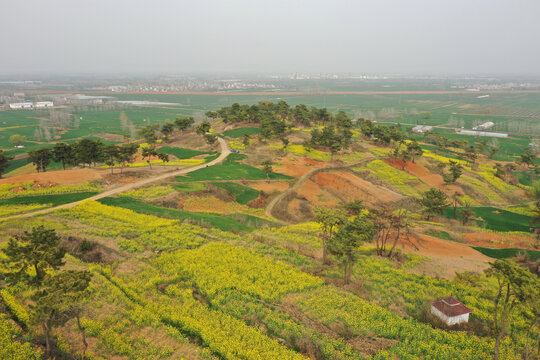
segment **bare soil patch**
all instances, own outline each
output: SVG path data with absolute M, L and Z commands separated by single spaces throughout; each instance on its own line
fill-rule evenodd
M 3 179 L 0 179 L 0 184 L 13 183 L 20 183 L 32 181 L 42 183 L 54 183 L 64 185 L 72 185 L 79 184 L 90 181 L 99 180 L 103 178 L 107 174 L 107 170 L 87 169 L 75 169 L 69 170 L 48 171 L 48 172 L 19 175 Z
M 410 237 L 411 244 L 406 241 L 401 241 L 400 247 L 404 252 L 413 253 L 427 257 L 433 261 L 423 263 L 412 270 L 415 272 L 433 276 L 446 278 L 450 279 L 454 277 L 456 272 L 472 271 L 473 272 L 480 272 L 489 266 L 488 263 L 491 259 L 477 251 L 466 245 L 440 239 L 423 234 L 413 233 Z
M 317 183 L 310 179 L 308 179 L 301 184 L 297 191 L 299 197 L 305 198 L 308 201 L 314 206 L 319 206 L 334 207 L 338 205 L 341 200 L 330 193 L 324 190 L 325 189 L 317 184 Z
M 349 172 L 339 171 L 326 172 L 317 174 L 314 178 L 316 184 L 327 190 L 346 201 L 361 200 L 372 206 L 376 206 L 382 202 L 393 202 L 402 199 L 403 196 L 389 189 L 375 185 L 370 182 L 360 178 Z
M 267 193 L 278 192 L 282 192 L 288 189 L 289 188 L 289 184 L 285 182 L 260 182 L 256 183 L 250 183 L 247 185 L 257 190 L 266 192 Z
M 481 246 L 501 248 L 524 248 L 534 250 L 538 250 L 534 247 L 535 243 L 535 239 L 534 235 L 528 235 L 524 234 L 520 235 L 510 234 L 488 233 L 474 232 L 463 234 L 463 239 L 468 243 L 475 246 Z
M 280 159 L 280 165 L 274 166 L 274 171 L 276 172 L 294 177 L 299 177 L 307 173 L 315 168 L 322 167 L 326 164 L 323 162 L 314 160 L 310 158 L 302 157 L 285 157 Z

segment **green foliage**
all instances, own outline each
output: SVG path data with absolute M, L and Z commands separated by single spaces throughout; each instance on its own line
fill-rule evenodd
M 174 123 L 177 128 L 181 131 L 183 131 L 187 129 L 193 125 L 194 124 L 194 120 L 193 117 L 177 117 Z
M 211 128 L 211 124 L 207 121 L 203 121 L 198 125 L 196 129 L 196 133 L 199 135 L 204 135 L 209 132 Z
M 222 164 L 213 166 L 210 168 L 203 168 L 190 173 L 186 176 L 182 176 L 176 177 L 177 181 L 196 181 L 219 180 L 258 180 L 267 178 L 266 173 L 262 170 L 246 164 L 238 163 L 237 160 L 242 159 L 242 156 L 233 156 L 236 155 L 243 155 L 241 154 L 231 154 Z M 268 179 L 288 179 L 291 177 L 273 172 L 268 175 Z
M 171 184 L 172 188 L 179 192 L 184 193 L 193 193 L 202 191 L 207 188 L 205 183 L 189 182 L 182 182 L 184 183 Z
M 327 243 L 328 251 L 332 254 L 338 256 L 341 260 L 344 270 L 344 278 L 345 284 L 349 284 L 352 273 L 352 267 L 357 258 L 357 250 L 365 242 L 369 242 L 372 240 L 375 233 L 375 226 L 370 220 L 366 214 L 362 214 L 354 217 L 353 221 L 349 220 L 340 227 L 336 234 L 329 239 Z
M 211 184 L 217 187 L 221 188 L 225 190 L 235 198 L 235 201 L 241 204 L 246 204 L 250 201 L 256 199 L 259 195 L 259 191 L 252 188 L 235 183 L 231 182 L 215 182 Z
M 528 249 L 510 248 L 499 248 L 477 247 L 472 247 L 476 250 L 480 252 L 489 257 L 497 259 L 505 259 L 512 258 L 518 256 L 525 255 L 529 257 L 533 261 L 537 261 L 540 257 L 540 251 L 532 250 Z
M 50 163 L 53 157 L 52 149 L 44 148 L 37 150 L 30 150 L 28 153 L 28 162 L 33 163 L 36 167 L 37 172 L 46 171 L 47 167 Z
M 257 127 L 242 127 L 223 132 L 223 135 L 232 138 L 238 138 L 243 137 L 247 134 L 248 135 L 255 135 L 260 133 L 261 129 Z
M 56 194 L 44 195 L 18 196 L 9 198 L 0 199 L 0 206 L 7 205 L 19 205 L 42 204 L 59 205 L 73 202 L 82 200 L 95 195 L 99 192 L 79 192 L 77 193 Z
M 515 231 L 530 232 L 530 216 L 515 213 L 500 208 L 490 207 L 471 207 L 479 225 L 495 231 Z M 453 208 L 448 208 L 444 210 L 444 216 L 448 218 L 453 218 Z M 463 217 L 459 215 L 463 207 L 458 207 L 458 219 Z
M 422 210 L 427 214 L 428 220 L 432 214 L 442 215 L 445 209 L 448 205 L 448 200 L 446 195 L 441 189 L 432 188 L 423 194 L 420 203 L 424 209 Z
M 0 150 L 0 179 L 4 171 L 8 169 L 10 165 L 9 163 L 13 158 L 6 155 L 4 151 Z
M 56 143 L 53 149 L 53 157 L 54 161 L 59 162 L 61 162 L 64 170 L 65 170 L 66 164 L 74 163 L 74 155 L 72 146 L 68 144 L 61 142 L 57 143 Z
M 43 226 L 34 227 L 31 232 L 25 231 L 23 235 L 17 238 L 10 239 L 6 248 L 1 250 L 7 257 L 6 262 L 11 276 L 17 280 L 26 276 L 27 269 L 32 269 L 35 273 L 35 282 L 38 288 L 46 275 L 46 271 L 57 269 L 64 264 L 63 259 L 66 251 L 58 247 L 61 240 L 56 233 L 54 229 L 47 229 Z
M 163 153 L 175 156 L 179 159 L 187 159 L 191 158 L 195 156 L 207 154 L 214 154 L 210 152 L 205 152 L 191 149 L 174 147 L 166 146 L 167 147 L 162 147 L 158 149 L 158 153 Z
M 151 144 L 155 144 L 157 140 L 157 136 L 156 132 L 159 128 L 159 124 L 155 124 L 153 125 L 149 125 L 139 130 L 139 132 L 142 138 L 144 138 L 147 143 Z

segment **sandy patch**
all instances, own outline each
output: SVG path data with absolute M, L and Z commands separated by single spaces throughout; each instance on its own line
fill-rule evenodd
M 280 164 L 274 167 L 274 171 L 283 174 L 294 177 L 300 177 L 305 174 L 314 169 L 314 168 L 323 167 L 325 163 L 308 158 L 302 157 L 284 157 L 279 160 Z
M 401 195 L 391 190 L 375 185 L 348 172 L 343 171 L 328 172 L 320 173 L 315 176 L 315 182 L 324 189 L 343 199 L 345 201 L 362 200 L 374 207 L 382 202 L 392 202 L 402 199 Z
M 481 272 L 489 266 L 488 262 L 493 260 L 486 256 L 466 245 L 432 237 L 427 235 L 414 233 L 410 237 L 411 241 L 418 249 L 405 241 L 398 245 L 405 252 L 413 253 L 427 257 L 432 260 L 421 264 L 412 270 L 417 273 L 447 278 L 449 279 L 453 278 L 456 272 L 462 272 L 466 271 Z
M 64 185 L 71 185 L 83 183 L 88 181 L 99 180 L 108 173 L 107 170 L 87 169 L 75 169 L 73 170 L 66 170 L 50 171 L 42 173 L 36 173 L 20 175 L 15 176 L 3 179 L 0 179 L 0 184 L 11 183 L 20 183 L 32 181 L 43 183 L 54 183 Z
M 536 239 L 533 234 L 529 235 L 524 234 L 522 235 L 491 233 L 487 233 L 473 232 L 471 233 L 467 233 L 463 235 L 463 239 L 473 246 L 480 246 L 502 248 L 525 248 L 533 250 L 538 250 L 534 248 Z
M 323 190 L 319 185 L 310 179 L 308 179 L 301 184 L 301 186 L 297 190 L 298 197 L 302 197 L 309 201 L 313 206 L 321 206 L 334 207 L 339 204 L 340 200 L 328 192 Z
M 276 192 L 274 191 L 282 192 L 288 189 L 289 188 L 289 184 L 285 182 L 262 182 L 258 183 L 248 184 L 248 186 L 257 190 L 262 191 L 269 193 Z

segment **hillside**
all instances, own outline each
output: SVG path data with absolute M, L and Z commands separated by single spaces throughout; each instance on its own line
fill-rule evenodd
M 351 118 L 345 114 L 264 102 L 254 108 L 237 104 L 208 113 L 208 128 L 201 122 L 166 133 L 157 126 L 150 142 L 140 139 L 130 161 L 100 161 L 89 165 L 37 173 L 31 169 L 0 180 L 0 326 L 2 330 L 0 358 L 47 359 L 44 332 L 35 310 L 39 303 L 38 274 L 32 266 L 21 268 L 8 253 L 15 240 L 39 226 L 56 231 L 66 264 L 45 270 L 41 291 L 47 291 L 47 280 L 69 270 L 86 271 L 92 276 L 76 316 L 64 309 L 50 322 L 51 358 L 64 359 L 120 359 L 493 359 L 496 338 L 492 325 L 499 284 L 485 272 L 495 260 L 505 258 L 538 281 L 539 242 L 534 223 L 538 204 L 535 200 L 536 157 L 527 146 L 513 147 L 522 138 L 514 136 L 499 144 L 500 157 L 477 137 L 466 143 L 444 130 L 420 136 L 411 132 L 411 127 Z M 519 359 L 529 350 L 540 330 L 534 322 L 535 303 L 524 296 L 508 318 L 508 334 L 500 339 L 500 359 Z M 472 310 L 469 323 L 448 327 L 430 313 L 431 302 L 452 295 Z M 367 240 L 343 250 L 330 246 L 326 263 L 327 243 L 340 238 L 355 221 L 364 221 L 362 231 L 351 230 L 351 238 Z M 321 209 L 336 210 L 339 221 L 327 229 L 319 216 Z M 435 191 L 445 200 L 431 208 L 426 199 Z

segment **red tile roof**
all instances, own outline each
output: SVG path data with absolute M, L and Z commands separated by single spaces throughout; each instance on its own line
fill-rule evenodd
M 439 300 L 432 302 L 433 306 L 444 314 L 449 317 L 452 317 L 470 313 L 473 311 L 462 304 L 456 299 L 452 296 L 449 297 Z

